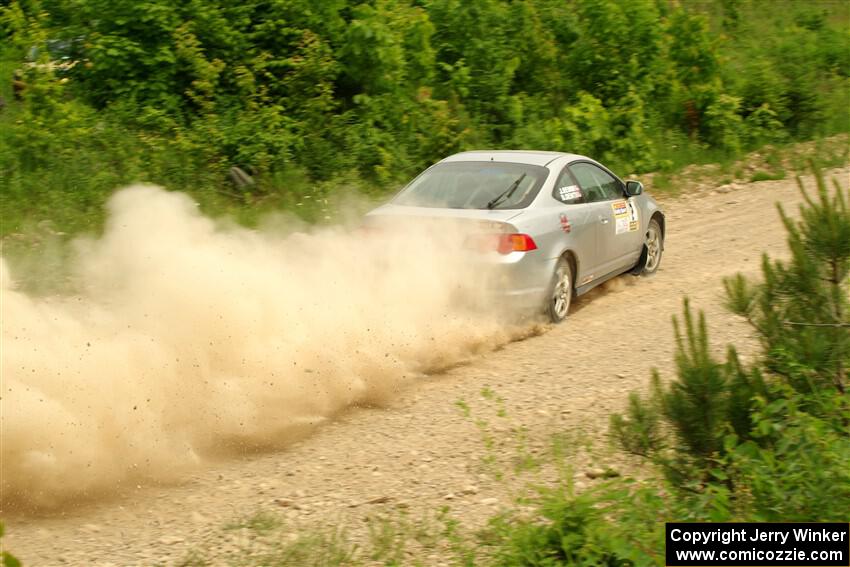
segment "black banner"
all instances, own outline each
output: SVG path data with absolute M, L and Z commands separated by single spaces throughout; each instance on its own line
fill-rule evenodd
M 828 567 L 850 566 L 850 524 L 844 523 L 666 523 L 666 565 L 688 567 L 713 566 L 760 567 L 793 566 Z

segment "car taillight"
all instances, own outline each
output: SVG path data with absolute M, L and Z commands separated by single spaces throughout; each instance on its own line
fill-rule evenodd
M 529 235 L 514 233 L 486 233 L 482 234 L 472 235 L 466 238 L 465 245 L 466 248 L 482 252 L 489 252 L 496 251 L 502 254 L 508 254 L 515 251 L 529 251 L 537 249 L 536 243 Z
M 537 247 L 532 237 L 526 234 L 505 234 L 500 235 L 497 250 L 500 254 L 507 254 L 516 251 L 523 251 L 523 252 L 535 250 Z

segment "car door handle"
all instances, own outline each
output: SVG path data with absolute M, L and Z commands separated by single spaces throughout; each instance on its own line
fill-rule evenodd
M 609 223 L 609 219 L 610 220 L 607 216 L 600 216 L 599 219 L 600 223 L 605 224 Z

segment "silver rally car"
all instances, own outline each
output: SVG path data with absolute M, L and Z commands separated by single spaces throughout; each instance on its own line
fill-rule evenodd
M 450 156 L 428 168 L 405 187 L 388 203 L 370 212 L 366 218 L 367 224 L 377 224 L 384 220 L 421 219 L 455 221 L 478 227 L 479 234 L 470 241 L 485 252 L 488 263 L 495 267 L 494 283 L 510 303 L 528 309 L 544 309 L 554 323 L 566 319 L 572 299 L 613 277 L 628 271 L 636 275 L 649 275 L 658 271 L 664 246 L 665 218 L 656 201 L 644 192 L 641 182 L 622 180 L 600 163 L 584 156 L 557 152 L 533 151 L 470 151 Z

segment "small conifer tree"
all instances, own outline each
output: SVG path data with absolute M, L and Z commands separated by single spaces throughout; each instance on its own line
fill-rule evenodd
M 764 363 L 747 370 L 740 362 L 733 346 L 728 348 L 725 365 L 711 355 L 704 314 L 695 319 L 685 299 L 683 327 L 675 320 L 677 379 L 664 386 L 655 371 L 650 395 L 646 400 L 633 393 L 625 415 L 612 415 L 611 434 L 626 451 L 654 459 L 674 484 L 681 487 L 698 487 L 714 480 L 730 478 L 722 471 L 727 455 L 741 443 L 770 444 L 776 440 L 755 429 L 756 405 L 793 394 L 806 410 L 825 417 L 847 416 L 847 372 L 850 367 L 850 241 L 850 194 L 836 183 L 830 192 L 821 174 L 816 171 L 817 199 L 811 198 L 798 178 L 804 201 L 799 222 L 791 219 L 779 205 L 779 212 L 786 229 L 791 257 L 785 262 L 762 258 L 763 283 L 755 283 L 740 275 L 724 280 L 730 310 L 746 317 L 758 333 L 764 349 Z M 763 377 L 761 366 L 769 376 L 787 383 L 781 387 L 770 387 L 770 380 Z
M 687 299 L 684 303 L 683 327 L 674 316 L 674 325 L 677 349 L 675 357 L 678 379 L 667 385 L 662 384 L 658 372 L 653 372 L 651 395 L 646 400 L 635 394 L 631 395 L 626 415 L 614 414 L 611 419 L 611 433 L 626 451 L 652 459 L 661 465 L 670 480 L 679 486 L 709 482 L 713 470 L 725 451 L 724 438 L 732 432 L 741 439 L 749 439 L 752 426 L 750 419 L 755 397 L 765 393 L 765 385 L 758 370 L 747 371 L 739 361 L 736 350 L 730 346 L 724 364 L 715 359 L 711 353 L 704 314 L 700 312 L 695 320 Z
M 772 373 L 785 379 L 794 389 L 803 394 L 846 393 L 848 369 L 850 365 L 850 224 L 849 193 L 836 182 L 831 195 L 821 174 L 816 172 L 817 199 L 811 199 L 799 177 L 798 183 L 804 198 L 799 222 L 791 219 L 779 204 L 778 209 L 787 231 L 791 257 L 788 262 L 772 261 L 764 255 L 762 265 L 764 281 L 760 284 L 753 284 L 740 275 L 725 281 L 729 307 L 735 312 L 746 317 L 757 331 L 764 348 L 766 368 Z

